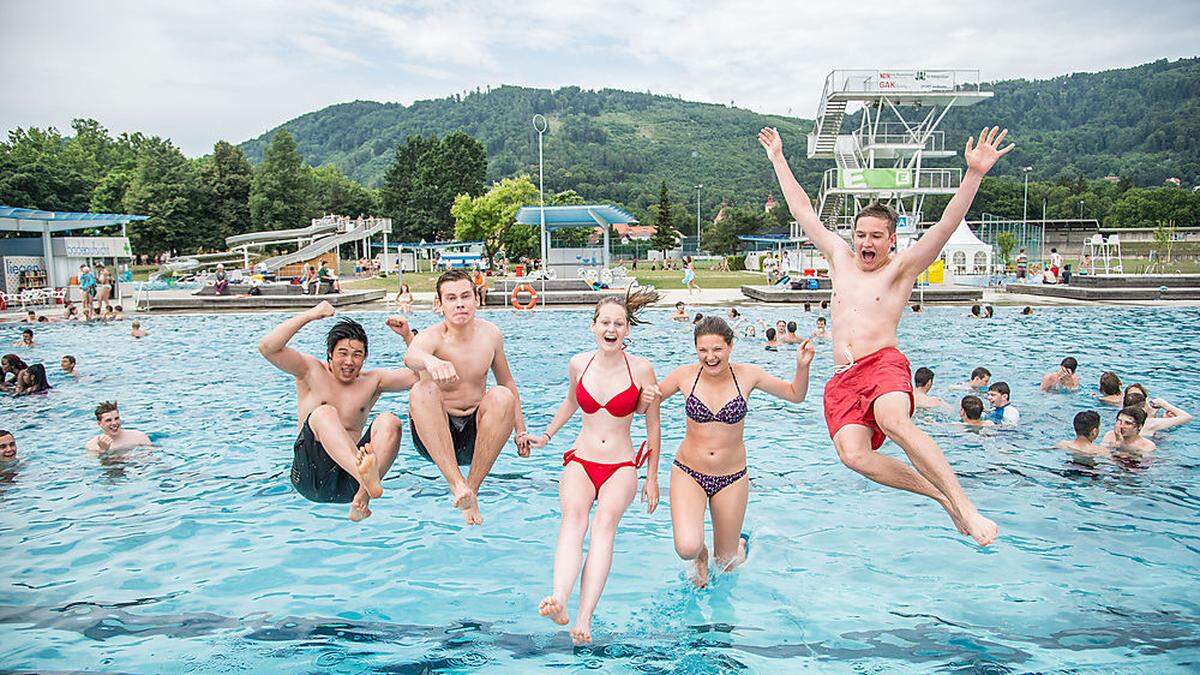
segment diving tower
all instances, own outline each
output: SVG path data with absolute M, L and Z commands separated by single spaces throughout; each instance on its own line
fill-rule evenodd
M 983 89 L 979 70 L 947 69 L 943 70 L 836 70 L 827 75 L 813 129 L 807 137 L 807 157 L 817 159 L 834 159 L 835 167 L 824 172 L 819 198 L 818 216 L 829 226 L 842 230 L 850 227 L 854 213 L 873 200 L 892 205 L 913 227 L 920 219 L 924 200 L 927 195 L 953 194 L 961 182 L 962 169 L 926 165 L 926 160 L 943 160 L 957 156 L 957 150 L 946 146 L 944 132 L 937 129 L 951 107 L 976 104 L 994 95 Z M 851 134 L 841 133 L 845 117 L 861 109 L 859 125 Z

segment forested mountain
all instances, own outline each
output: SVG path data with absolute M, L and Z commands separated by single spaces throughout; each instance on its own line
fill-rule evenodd
M 360 101 L 330 106 L 281 125 L 295 136 L 300 153 L 309 164 L 339 166 L 349 177 L 377 186 L 394 156 L 394 148 L 408 136 L 463 131 L 482 141 L 488 153 L 488 178 L 492 180 L 525 172 L 537 175 L 537 138 L 529 119 L 536 113 L 546 114 L 552 127 L 544 139 L 547 189 L 572 189 L 589 199 L 614 201 L 641 208 L 655 201 L 661 180 L 679 193 L 703 182 L 705 207 L 725 196 L 744 203 L 758 203 L 777 187 L 753 135 L 766 124 L 781 127 L 797 177 L 816 190 L 819 174 L 833 162 L 804 160 L 804 136 L 812 121 L 765 115 L 721 105 L 690 102 L 670 97 L 614 90 L 586 91 L 573 86 L 551 91 L 507 86 L 406 105 Z M 996 169 L 999 174 L 1019 175 L 1021 165 L 1035 166 L 1034 179 L 1051 180 L 1121 176 L 1136 185 L 1156 186 L 1175 175 L 1190 185 L 1200 181 L 1200 58 L 1156 62 L 1132 68 L 1070 75 L 1041 81 L 1011 80 L 992 83 L 995 96 L 984 103 L 951 111 L 942 127 L 956 146 L 987 123 L 1007 126 L 1019 149 Z M 241 145 L 252 162 L 257 162 L 273 131 Z M 847 132 L 856 120 L 846 119 Z

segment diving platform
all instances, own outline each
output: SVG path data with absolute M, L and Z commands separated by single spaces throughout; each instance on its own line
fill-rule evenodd
M 818 303 L 832 300 L 832 289 L 827 287 L 814 290 L 794 290 L 777 286 L 757 286 L 747 285 L 741 287 L 742 294 L 751 300 L 770 303 Z M 924 288 L 914 287 L 909 302 L 926 304 L 958 304 L 977 303 L 982 301 L 984 292 L 982 288 L 967 286 L 933 286 Z

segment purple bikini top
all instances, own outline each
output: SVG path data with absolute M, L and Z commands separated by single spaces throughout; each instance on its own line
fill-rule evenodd
M 744 420 L 748 412 L 747 403 L 742 394 L 731 365 L 730 372 L 738 392 L 737 396 L 729 401 L 714 414 L 707 405 L 695 396 L 694 392 L 703 368 L 699 369 L 691 391 L 685 402 L 685 412 L 688 418 L 698 423 L 718 422 L 729 425 L 736 424 Z

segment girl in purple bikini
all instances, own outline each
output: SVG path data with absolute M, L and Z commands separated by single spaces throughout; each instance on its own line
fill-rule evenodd
M 796 368 L 791 382 L 775 378 L 757 365 L 731 363 L 734 333 L 722 318 L 709 316 L 700 321 L 693 332 L 699 363 L 676 368 L 658 386 L 658 395 L 664 400 L 686 388 L 688 393 L 685 405 L 687 424 L 685 437 L 676 454 L 670 477 L 670 506 L 676 551 L 682 559 L 695 561 L 694 583 L 701 588 L 707 585 L 709 552 L 705 544 L 705 507 L 712 512 L 714 558 L 722 570 L 729 571 L 745 561 L 749 536 L 741 532 L 748 499 L 747 459 L 744 438 L 744 420 L 748 412 L 747 399 L 755 389 L 793 403 L 803 401 L 807 393 L 810 367 L 814 353 L 811 341 L 806 340 L 797 347 Z

